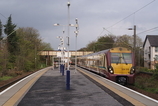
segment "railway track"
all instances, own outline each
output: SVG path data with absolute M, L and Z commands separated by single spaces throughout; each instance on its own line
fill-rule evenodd
M 35 72 L 29 72 L 29 73 L 26 73 L 22 75 L 19 75 L 18 76 L 7 81 L 1 81 L 1 83 L 0 83 L 0 93 L 2 91 L 14 84 L 14 83 L 18 82 L 20 80 L 30 75 L 31 74 Z M 35 71 L 36 72 L 36 71 Z
M 13 81 L 7 83 L 1 86 L 0 87 L 0 92 L 4 90 L 15 83 L 21 79 L 23 79 L 21 78 L 19 79 L 17 79 Z

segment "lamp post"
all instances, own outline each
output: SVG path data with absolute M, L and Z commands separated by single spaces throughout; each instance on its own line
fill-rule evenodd
M 134 28 L 128 28 L 128 30 L 134 30 L 134 34 L 133 37 L 134 37 L 133 40 L 134 38 L 133 45 L 133 51 L 135 56 L 136 44 L 136 25 L 134 25 Z
M 63 37 L 59 37 L 61 36 L 57 37 L 60 38 L 61 44 L 61 49 L 60 47 L 61 51 L 61 62 L 60 69 L 59 69 L 63 76 L 64 76 L 64 68 L 65 70 L 64 62 L 64 60 L 65 62 L 64 57 L 65 43 L 64 41 L 65 37 L 65 33 L 64 35 L 65 31 L 65 25 L 60 25 L 59 23 L 55 23 L 57 24 L 54 24 L 54 26 L 62 26 L 63 28 Z
M 63 28 L 63 50 L 65 50 L 65 27 L 70 27 L 68 26 L 72 27 L 76 27 L 76 32 L 75 30 L 76 36 L 77 38 L 78 28 L 78 24 L 74 25 L 75 24 L 63 25 L 62 25 L 58 23 L 57 23 L 53 25 L 56 26 L 62 26 Z M 68 57 L 67 62 L 68 64 L 69 62 L 68 63 L 69 57 L 69 49 L 68 52 L 67 59 Z M 67 46 L 69 46 L 69 36 L 67 36 L 68 40 L 68 42 Z M 70 69 L 68 67 L 67 65 L 67 69 Z M 77 17 L 76 20 L 77 22 Z M 68 47 L 67 48 L 68 50 Z
M 76 73 L 77 63 L 77 39 L 79 27 L 78 23 L 78 19 L 77 18 L 75 19 L 76 23 L 76 32 L 75 30 L 76 35 L 76 39 L 75 48 L 76 48 L 75 55 L 75 71 Z
M 65 47 L 65 41 L 64 43 L 65 35 L 65 25 L 60 25 L 59 23 L 55 23 L 57 24 L 54 24 L 54 26 L 62 26 L 63 28 L 63 47 Z
M 75 19 L 76 23 L 75 25 L 73 24 L 69 24 L 69 26 L 77 28 L 75 29 L 77 30 L 73 32 L 76 34 L 75 45 L 75 50 L 76 48 L 75 53 L 75 71 L 76 73 L 77 65 L 77 38 L 78 34 L 79 30 L 78 32 L 79 28 L 78 19 L 77 18 Z
M 68 10 L 68 25 L 67 26 L 68 30 L 68 34 L 67 39 L 68 37 L 67 50 L 68 51 L 67 54 L 68 54 L 67 59 L 68 67 L 67 65 L 66 78 L 66 89 L 69 90 L 70 88 L 70 76 L 69 63 L 69 27 L 70 23 L 69 25 L 70 21 L 70 11 L 69 13 L 70 2 L 67 2 Z M 62 25 L 56 24 L 53 25 L 57 26 L 61 26 Z
M 65 39 L 65 25 L 60 25 L 59 23 L 55 23 L 57 24 L 54 24 L 54 26 L 62 26 L 63 28 L 63 39 Z M 63 46 L 66 46 L 64 44 L 64 40 L 63 42 Z
M 57 24 L 54 24 L 54 26 L 62 26 L 63 28 L 63 37 L 60 39 L 63 44 L 62 45 L 62 51 L 63 59 L 64 61 L 64 56 L 65 44 L 65 26 L 67 25 L 60 25 L 59 23 L 55 23 Z M 63 63 L 64 65 L 64 62 Z
M 63 76 L 64 74 L 64 63 L 63 62 L 64 58 L 64 54 L 63 56 L 64 52 L 63 54 L 64 50 L 64 38 L 60 36 L 57 36 L 57 38 L 59 38 L 61 42 L 61 43 L 58 49 L 62 52 L 61 53 L 60 65 L 59 69 L 62 74 Z
M 69 63 L 69 31 L 70 17 L 70 11 L 69 10 L 70 4 L 69 0 L 67 4 L 68 8 L 68 42 L 67 46 L 68 44 L 67 50 L 68 48 L 68 67 L 66 73 L 66 89 L 69 90 L 70 88 L 70 76 Z
M 69 53 L 69 47 L 70 43 L 69 45 L 69 39 L 70 33 L 69 32 L 70 20 L 70 10 L 69 6 L 70 8 L 70 3 L 69 0 L 67 4 L 68 8 L 68 37 L 67 35 L 68 41 L 67 45 L 68 55 L 68 65 L 67 69 L 69 72 L 69 60 L 70 62 Z

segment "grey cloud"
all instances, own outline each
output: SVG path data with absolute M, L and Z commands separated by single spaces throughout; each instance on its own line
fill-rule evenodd
M 32 27 L 38 30 L 40 34 L 44 41 L 50 43 L 54 49 L 57 49 L 59 42 L 56 38 L 56 36 L 62 36 L 62 31 L 63 27 L 56 27 L 52 25 L 55 23 L 59 23 L 64 25 L 68 25 L 67 19 L 68 17 L 67 0 L 7 0 L 1 0 L 0 7 L 0 13 L 7 17 L 12 14 L 13 23 L 17 24 L 17 26 L 22 27 Z M 79 32 L 78 41 L 78 48 L 84 47 L 91 41 L 96 40 L 102 31 L 103 27 L 107 28 L 112 25 L 119 21 L 140 8 L 150 2 L 152 1 L 150 0 L 95 0 L 70 0 L 71 5 L 70 6 L 70 23 L 75 24 L 75 18 L 78 18 L 80 28 Z M 158 21 L 158 17 L 156 13 L 158 9 L 157 5 L 158 1 L 154 2 L 137 13 L 108 29 L 111 32 L 116 35 L 120 35 L 127 34 L 132 35 L 133 31 L 128 31 L 127 28 L 132 27 L 135 23 L 138 27 L 137 32 L 140 32 L 157 26 Z M 75 33 L 74 35 L 75 28 L 70 28 L 70 50 L 75 49 Z M 3 24 L 8 20 L 1 15 L 0 14 L 0 18 Z M 143 40 L 147 33 L 139 35 Z M 65 27 L 65 36 L 67 36 L 67 27 Z M 109 32 L 105 31 L 101 34 L 103 35 Z M 149 33 L 152 34 L 156 34 L 157 31 Z

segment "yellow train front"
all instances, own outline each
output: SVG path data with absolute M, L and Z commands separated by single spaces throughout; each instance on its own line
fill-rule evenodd
M 132 51 L 127 48 L 121 47 L 115 47 L 117 48 L 113 48 L 105 50 L 95 53 L 94 53 L 84 56 L 78 58 L 78 65 L 82 67 L 98 73 L 103 75 L 109 79 L 118 83 L 124 85 L 128 83 L 129 84 L 134 84 L 135 67 L 134 66 L 134 57 Z

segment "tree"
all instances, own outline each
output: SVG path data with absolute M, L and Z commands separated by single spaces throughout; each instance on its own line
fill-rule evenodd
M 16 35 L 16 30 L 15 32 L 16 25 L 12 23 L 12 20 L 11 15 L 10 15 L 7 22 L 4 26 L 5 28 L 4 27 L 4 32 L 7 36 L 7 40 L 8 46 L 7 44 L 8 48 L 8 52 L 9 51 L 11 55 L 15 55 L 18 49 L 18 37 Z
M 109 36 L 102 36 L 97 39 L 97 41 L 93 41 L 88 44 L 87 45 L 85 48 L 80 49 L 81 52 L 81 50 L 88 51 L 94 51 L 95 52 L 107 49 L 112 48 L 115 42 L 115 39 L 116 37 L 112 35 L 107 35 Z
M 119 46 L 128 48 L 132 49 L 133 47 L 133 40 L 132 36 L 124 35 L 123 36 L 119 36 L 116 38 L 115 45 L 116 47 L 120 47 Z
M 115 42 L 115 37 L 113 35 L 109 35 L 107 36 L 102 36 L 99 38 L 98 38 L 97 42 L 95 46 L 96 46 L 96 50 L 99 51 L 112 48 Z
M 18 70 L 32 71 L 33 70 L 37 68 L 38 68 L 38 64 L 41 64 L 41 61 L 38 59 L 40 59 L 39 54 L 40 54 L 39 52 L 43 50 L 52 50 L 50 46 L 50 44 L 45 43 L 40 39 L 38 31 L 36 29 L 29 27 L 25 28 L 19 28 L 17 31 L 17 35 L 19 38 L 19 42 L 20 46 L 19 47 L 19 51 L 20 51 L 18 56 L 17 58 L 16 65 L 18 66 Z
M 88 44 L 86 48 L 88 48 L 85 50 L 90 51 L 94 51 L 95 52 L 107 49 L 112 48 L 114 43 L 115 43 L 115 37 L 111 35 L 107 35 L 109 36 L 102 36 L 97 39 L 97 41 L 93 41 Z
M 2 36 L 2 26 L 3 28 L 2 23 L 0 19 L 0 39 L 1 41 L 3 37 Z
M 2 48 L 2 42 L 3 44 L 2 39 L 3 39 L 2 34 L 2 24 L 0 19 L 0 51 Z
M 87 51 L 87 49 L 88 48 L 84 47 L 78 50 L 79 51 Z
M 2 28 L 3 30 L 3 26 L 1 20 L 0 21 L 0 77 L 6 74 L 8 59 L 8 50 L 3 40 L 2 34 L 3 32 Z
M 35 29 L 30 27 L 24 28 L 20 28 L 17 30 L 15 30 L 16 26 L 16 25 L 12 23 L 12 21 L 11 14 L 10 16 L 7 21 L 7 22 L 4 26 L 4 32 L 7 36 L 6 43 L 3 44 L 3 48 L 0 48 L 1 49 L 0 52 L 0 76 L 2 76 L 10 73 L 7 72 L 11 72 L 13 73 L 16 71 L 31 71 L 35 70 L 40 66 L 37 64 L 42 64 L 42 61 L 40 60 L 39 51 L 46 50 L 52 50 L 50 44 L 41 41 L 38 31 L 38 30 Z M 0 39 L 2 35 L 2 25 L 0 20 Z M 8 71 L 9 70 L 11 71 Z
M 16 25 L 12 23 L 12 20 L 11 15 L 10 15 L 7 21 L 8 22 L 4 25 L 5 29 L 4 27 L 4 32 L 7 36 L 7 46 L 9 54 L 9 60 L 8 58 L 9 62 L 7 65 L 7 68 L 12 69 L 15 67 L 16 56 L 17 56 L 19 51 L 17 50 L 19 50 L 18 47 L 18 37 L 16 35 L 16 30 L 15 29 Z
M 142 54 L 144 54 L 143 51 L 142 46 L 143 48 L 143 43 L 141 38 L 138 36 L 136 36 L 136 47 L 135 54 L 135 58 L 136 62 L 135 60 L 137 66 L 143 66 L 144 65 L 143 62 L 144 64 L 144 59 Z
M 41 50 L 43 47 L 43 50 L 52 50 L 50 43 L 41 42 L 41 48 L 40 46 Z
M 95 46 L 96 42 L 94 41 L 93 41 L 89 43 L 86 48 L 86 51 L 95 51 Z

